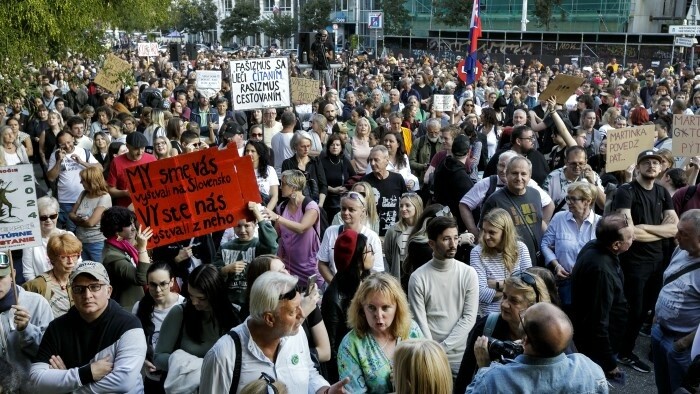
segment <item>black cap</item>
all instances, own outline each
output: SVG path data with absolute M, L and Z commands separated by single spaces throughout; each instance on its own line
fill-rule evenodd
M 657 159 L 660 163 L 664 161 L 663 157 L 659 154 L 659 150 L 655 148 L 654 148 L 640 152 L 637 159 L 637 164 L 646 159 L 651 158 Z
M 470 145 L 469 140 L 467 136 L 462 134 L 457 136 L 453 141 L 451 151 L 454 156 L 461 157 L 465 156 L 469 153 Z
M 134 132 L 126 135 L 126 144 L 134 148 L 144 148 L 148 146 L 148 142 L 146 137 L 142 133 L 138 132 Z

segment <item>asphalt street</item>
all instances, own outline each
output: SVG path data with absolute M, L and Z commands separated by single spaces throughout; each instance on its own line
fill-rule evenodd
M 650 346 L 650 338 L 644 337 L 640 335 L 637 340 L 635 350 L 635 354 L 640 357 L 641 360 L 652 367 L 652 371 L 649 373 L 641 373 L 627 366 L 620 364 L 620 368 L 626 373 L 627 377 L 626 382 L 626 386 L 622 388 L 611 388 L 610 393 L 621 393 L 638 394 L 657 393 L 653 368 L 653 363 L 649 360 Z

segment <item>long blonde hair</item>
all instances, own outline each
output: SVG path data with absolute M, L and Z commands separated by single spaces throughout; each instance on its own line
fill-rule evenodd
M 352 187 L 352 191 L 356 191 L 355 188 L 359 186 L 364 187 L 365 201 L 366 201 L 367 225 L 372 228 L 373 223 L 378 223 L 378 215 L 376 207 L 376 200 L 374 195 L 373 188 L 368 182 L 360 181 L 362 182 L 356 182 Z
M 450 394 L 453 390 L 451 369 L 445 351 L 437 342 L 429 339 L 411 339 L 400 343 L 396 348 L 394 355 L 394 380 L 396 384 L 396 394 Z
M 415 210 L 414 224 L 417 222 L 423 211 L 423 204 L 422 200 L 418 194 L 412 192 L 410 193 L 406 193 L 399 198 L 399 205 L 401 202 L 401 200 L 406 199 L 414 206 Z M 413 226 L 407 224 L 405 219 L 401 217 L 396 225 L 396 229 L 402 232 Z
M 412 319 L 406 296 L 397 279 L 388 273 L 380 272 L 372 274 L 361 283 L 352 300 L 347 313 L 347 323 L 349 328 L 354 329 L 358 337 L 362 338 L 370 332 L 370 327 L 364 312 L 363 305 L 370 297 L 371 293 L 379 293 L 396 304 L 396 310 L 394 318 L 389 330 L 394 337 L 404 339 L 408 338 Z
M 509 213 L 505 210 L 501 208 L 494 208 L 483 217 L 483 222 L 487 223 L 502 231 L 501 243 L 495 248 L 489 247 L 484 240 L 485 232 L 482 231 L 479 242 L 482 249 L 481 254 L 482 257 L 494 257 L 502 252 L 502 259 L 508 275 L 512 273 L 519 256 L 517 243 L 518 239 L 513 221 Z

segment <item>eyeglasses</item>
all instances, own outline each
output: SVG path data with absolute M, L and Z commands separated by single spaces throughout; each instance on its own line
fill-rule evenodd
M 533 136 L 529 136 L 531 137 L 518 137 L 518 139 L 523 140 L 535 141 L 537 139 Z
M 46 221 L 50 219 L 50 220 L 54 220 L 58 218 L 58 214 L 53 214 L 49 215 L 43 215 L 39 216 L 40 221 Z
M 163 281 L 159 283 L 153 282 L 149 282 L 148 285 L 150 289 L 155 290 L 158 288 L 163 289 L 170 287 L 170 281 Z
M 419 195 L 415 192 L 406 192 L 401 195 L 401 198 L 408 197 L 416 196 Z
M 87 286 L 75 285 L 71 286 L 71 289 L 73 294 L 84 294 L 87 289 L 88 291 L 88 288 L 91 293 L 96 293 L 100 291 L 102 287 L 107 285 L 108 284 L 98 283 L 92 283 L 94 284 L 86 285 Z
M 343 195 L 344 198 L 348 198 L 354 200 L 359 201 L 364 208 L 366 205 L 364 196 L 358 192 L 350 191 L 352 192 L 348 192 Z
M 440 211 L 436 212 L 435 217 L 452 217 L 452 215 L 450 210 L 448 206 L 444 206 Z
M 274 394 L 278 394 L 278 390 L 276 386 L 273 385 L 276 381 L 274 378 L 264 372 L 262 372 L 260 378 L 258 378 L 266 381 L 268 394 L 271 392 Z
M 534 275 L 528 272 L 524 271 L 519 273 L 518 277 L 525 283 L 533 288 L 536 297 L 535 301 L 536 303 L 540 302 L 540 295 Z
M 10 267 L 9 257 L 6 252 L 2 252 L 1 254 L 0 252 L 0 269 L 6 269 Z
M 250 136 L 253 137 L 261 137 L 264 135 L 261 133 L 251 133 Z
M 519 312 L 519 317 L 520 321 L 523 331 L 528 338 L 530 338 L 530 336 L 527 331 L 526 328 L 525 319 L 524 321 L 524 316 L 523 316 L 526 310 Z
M 59 258 L 61 261 L 76 260 L 80 257 L 80 254 L 71 254 L 69 255 L 59 255 Z
M 585 199 L 581 197 L 566 196 L 565 199 L 567 203 L 573 203 L 579 201 L 585 201 Z
M 374 255 L 374 251 L 372 245 L 370 244 L 367 245 L 367 250 L 364 251 L 363 255 L 371 254 Z
M 158 142 L 153 145 L 155 146 L 166 146 L 166 143 L 164 142 Z

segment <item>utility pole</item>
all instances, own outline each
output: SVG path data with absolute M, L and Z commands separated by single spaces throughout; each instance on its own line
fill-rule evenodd
M 521 31 L 526 33 L 527 29 L 527 24 L 530 20 L 527 20 L 527 10 L 528 0 L 523 0 L 522 6 L 521 27 Z
M 692 0 L 686 18 L 689 24 L 694 26 L 697 25 L 697 19 L 700 13 L 698 10 L 697 0 Z M 694 71 L 695 67 L 695 45 L 690 48 L 691 53 L 690 60 L 690 65 Z M 671 59 L 672 65 L 673 63 L 673 59 Z

